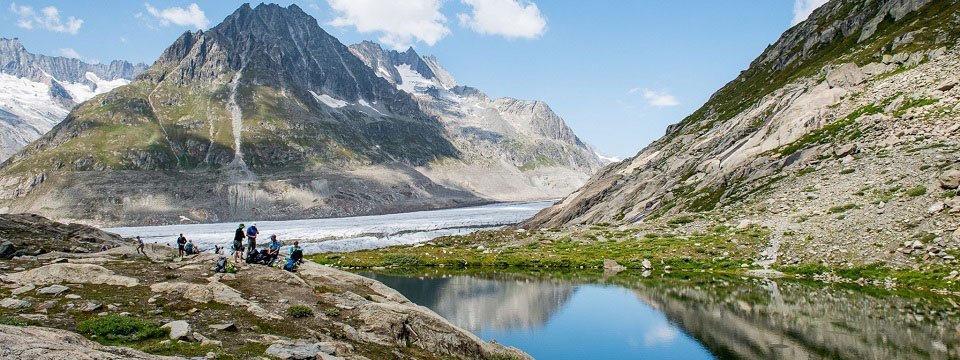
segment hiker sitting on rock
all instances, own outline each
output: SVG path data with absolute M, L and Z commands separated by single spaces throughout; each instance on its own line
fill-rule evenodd
M 278 240 L 276 235 L 271 235 L 268 249 L 266 253 L 267 257 L 267 264 L 269 264 L 276 260 L 280 253 L 280 249 L 282 245 L 280 241 Z
M 196 248 L 192 242 L 192 240 L 188 240 L 187 244 L 185 244 L 184 249 L 186 255 L 192 255 L 198 253 Z
M 290 256 L 287 260 L 287 262 L 284 266 L 284 270 L 291 271 L 291 272 L 296 271 L 297 267 L 302 263 L 303 259 L 303 249 L 299 245 L 299 241 L 295 241 L 293 246 L 291 246 L 290 251 Z

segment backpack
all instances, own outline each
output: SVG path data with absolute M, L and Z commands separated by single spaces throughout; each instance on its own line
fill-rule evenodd
M 296 261 L 293 257 L 289 258 L 288 259 L 287 263 L 283 266 L 283 269 L 287 271 L 292 272 L 296 271 L 297 266 L 296 265 Z
M 220 273 L 226 273 L 227 271 L 227 259 L 224 257 L 220 257 L 217 261 L 215 272 Z

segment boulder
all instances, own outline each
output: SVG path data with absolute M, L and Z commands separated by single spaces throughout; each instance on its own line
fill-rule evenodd
M 841 158 L 852 154 L 856 152 L 857 148 L 856 144 L 846 144 L 838 146 L 834 149 L 834 153 L 836 157 Z
M 946 189 L 957 189 L 960 185 L 960 170 L 956 169 L 952 169 L 944 172 L 939 176 L 939 180 L 941 188 Z
M 26 300 L 11 298 L 5 298 L 0 301 L 0 307 L 4 308 L 13 309 L 22 309 L 30 307 L 30 302 Z
M 101 284 L 131 287 L 136 285 L 140 282 L 135 278 L 116 275 L 110 270 L 98 265 L 88 264 L 61 263 L 47 265 L 33 269 L 2 276 L 3 280 L 20 284 L 44 285 L 64 283 L 85 284 Z
M 237 331 L 237 328 L 234 323 L 222 323 L 224 324 L 219 324 L 209 325 L 208 328 L 220 331 Z
M 846 63 L 840 65 L 835 68 L 828 70 L 826 77 L 827 84 L 832 88 L 844 88 L 859 85 L 864 81 L 864 74 L 857 65 L 850 63 Z
M 165 324 L 160 328 L 168 329 L 170 330 L 169 335 L 170 340 L 181 340 L 186 341 L 190 340 L 191 328 L 188 322 L 183 320 L 179 320 L 177 321 L 173 321 Z
M 643 270 L 652 270 L 653 268 L 651 262 L 647 259 L 643 259 L 641 263 Z
M 67 287 L 62 285 L 58 285 L 54 284 L 56 285 L 51 285 L 37 290 L 37 294 L 54 295 L 58 295 L 71 289 Z
M 957 84 L 959 82 L 957 77 L 950 77 L 940 82 L 937 86 L 937 90 L 942 91 L 948 91 L 954 88 Z
M 615 271 L 619 272 L 625 270 L 626 268 L 618 263 L 614 260 L 610 259 L 605 259 L 603 262 L 603 266 L 604 270 Z
M 85 338 L 78 334 L 64 330 L 49 328 L 29 326 L 18 326 L 0 325 L 0 355 L 7 359 L 87 359 L 110 360 L 135 359 L 183 359 L 179 357 L 165 357 L 148 354 L 128 347 L 121 347 L 105 346 Z
M 11 294 L 16 296 L 33 290 L 37 287 L 34 286 L 29 284 L 28 285 L 24 285 L 16 288 L 11 291 Z
M 321 354 L 319 344 L 314 343 L 292 342 L 281 342 L 272 344 L 266 349 L 265 354 L 276 358 L 283 359 L 298 360 L 315 359 Z
M 8 241 L 4 241 L 0 246 L 0 259 L 10 259 L 13 257 L 17 250 L 13 243 Z
M 92 302 L 86 302 L 80 310 L 84 312 L 93 312 L 98 310 L 102 308 L 102 305 Z
M 153 284 L 150 288 L 153 292 L 177 294 L 185 299 L 200 303 L 206 303 L 212 301 L 226 305 L 245 307 L 247 311 L 256 316 L 264 319 L 279 320 L 283 319 L 283 317 L 270 312 L 259 305 L 242 297 L 238 291 L 225 284 L 215 281 L 205 284 L 200 284 L 177 282 L 166 282 Z

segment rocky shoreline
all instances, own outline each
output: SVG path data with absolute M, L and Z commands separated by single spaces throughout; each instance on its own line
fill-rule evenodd
M 205 254 L 179 259 L 174 249 L 149 243 L 143 256 L 129 243 L 98 252 L 85 253 L 53 251 L 37 255 L 24 255 L 0 262 L 0 356 L 6 358 L 33 358 L 36 354 L 56 358 L 214 358 L 268 357 L 286 359 L 374 359 L 386 357 L 432 359 L 524 359 L 530 357 L 516 349 L 484 341 L 376 281 L 306 261 L 295 274 L 267 266 L 241 264 L 237 273 L 214 273 L 217 255 Z M 97 333 L 104 328 L 117 328 L 117 322 L 132 322 L 146 328 L 160 328 L 160 336 L 134 337 Z

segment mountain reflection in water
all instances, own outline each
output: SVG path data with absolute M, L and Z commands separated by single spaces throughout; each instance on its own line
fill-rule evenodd
M 563 359 L 688 358 L 775 359 L 953 359 L 960 358 L 960 320 L 956 298 L 923 293 L 893 292 L 883 289 L 843 287 L 786 280 L 755 279 L 723 276 L 648 278 L 629 272 L 609 277 L 590 272 L 554 273 L 470 273 L 438 270 L 411 272 L 363 273 L 396 289 L 416 303 L 430 308 L 453 323 L 489 339 L 520 348 L 538 358 Z

